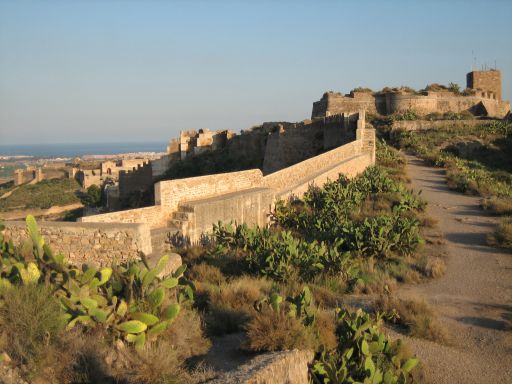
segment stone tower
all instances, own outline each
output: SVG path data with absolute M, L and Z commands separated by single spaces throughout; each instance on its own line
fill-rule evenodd
M 501 74 L 499 70 L 490 69 L 492 70 L 486 70 L 474 71 L 467 73 L 467 87 L 479 91 L 484 92 L 486 97 L 500 101 L 502 100 L 501 81 Z

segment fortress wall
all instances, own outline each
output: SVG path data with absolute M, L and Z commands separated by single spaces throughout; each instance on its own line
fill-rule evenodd
M 291 166 L 263 177 L 262 186 L 273 189 L 279 192 L 287 189 L 291 186 L 299 184 L 309 175 L 315 175 L 318 171 L 334 165 L 351 157 L 358 156 L 361 152 L 362 140 L 357 140 L 352 142 Z
M 42 235 L 50 246 L 55 252 L 64 254 L 68 262 L 78 265 L 85 263 L 90 263 L 102 266 L 109 266 L 114 260 L 121 262 L 138 259 L 140 251 L 149 255 L 152 251 L 150 230 L 148 225 L 142 224 L 133 224 L 81 223 L 55 222 L 40 222 L 39 225 Z M 12 239 L 15 245 L 21 245 L 28 237 L 26 233 L 26 224 L 22 221 L 8 221 L 4 223 L 6 237 Z
M 188 210 L 193 212 L 189 224 L 190 229 L 186 234 L 192 243 L 198 242 L 204 233 L 211 233 L 214 224 L 219 222 L 230 223 L 228 222 L 244 223 L 253 226 L 257 225 L 261 227 L 266 226 L 268 222 L 268 215 L 271 209 L 274 199 L 274 193 L 271 189 L 265 188 L 255 188 L 247 190 L 231 193 L 207 199 L 192 201 L 184 204 Z
M 324 117 L 352 111 L 365 110 L 370 113 L 378 113 L 384 115 L 403 112 L 410 110 L 414 110 L 421 115 L 425 115 L 436 112 L 441 113 L 451 112 L 458 113 L 469 110 L 479 115 L 482 114 L 493 117 L 502 118 L 507 114 L 510 109 L 510 104 L 493 98 L 476 96 L 455 96 L 449 93 L 445 97 L 440 92 L 430 95 L 416 95 L 410 94 L 388 93 L 384 95 L 377 95 L 364 98 L 354 98 L 337 94 L 330 94 L 324 95 L 322 99 L 314 104 L 312 117 Z M 485 106 L 484 111 L 480 105 Z
M 180 179 L 161 181 L 155 184 L 155 204 L 174 210 L 178 208 L 179 203 L 216 196 L 223 194 L 234 192 L 259 186 L 262 178 L 262 172 L 258 169 L 245 171 L 234 172 Z
M 316 173 L 308 175 L 295 184 L 287 188 L 280 190 L 275 197 L 283 200 L 294 197 L 300 197 L 309 190 L 310 185 L 322 186 L 329 180 L 333 181 L 338 179 L 339 175 L 342 174 L 349 178 L 352 178 L 363 172 L 369 166 L 374 164 L 370 151 L 347 159 L 335 164 L 328 168 Z
M 328 115 L 338 114 L 344 112 L 357 112 L 361 110 L 365 110 L 369 113 L 377 113 L 377 110 L 375 101 L 375 97 L 372 96 L 363 98 L 354 98 L 345 96 L 341 96 L 334 94 L 329 94 L 327 100 L 327 113 L 323 116 Z
M 171 157 L 167 155 L 165 155 L 158 159 L 157 159 L 150 161 L 151 166 L 152 170 L 152 174 L 153 180 L 160 177 L 166 172 L 170 165 L 171 161 Z
M 120 199 L 127 198 L 131 194 L 136 192 L 147 191 L 152 191 L 153 181 L 153 177 L 152 164 L 149 162 L 142 165 L 139 165 L 130 172 L 122 171 L 119 172 L 119 183 Z
M 323 118 L 323 149 L 326 150 L 331 149 L 355 140 L 355 129 L 357 125 L 357 121 L 359 118 L 359 113 L 344 113 L 342 114 Z
M 323 150 L 323 128 L 322 124 L 314 123 L 312 124 L 301 124 L 291 128 L 277 130 L 268 136 L 263 166 L 263 171 L 265 175 L 287 167 L 309 158 L 313 157 Z
M 253 163 L 253 168 L 261 168 L 263 165 L 263 161 L 265 153 L 267 140 L 267 134 L 257 131 L 251 131 L 232 137 L 227 143 L 227 152 L 234 158 L 246 158 L 250 157 L 251 163 Z
M 167 226 L 167 223 L 173 211 L 159 205 L 154 206 L 120 211 L 118 211 L 109 213 L 86 216 L 78 219 L 79 222 L 88 223 L 141 223 L 146 224 L 151 228 L 158 228 Z
M 411 95 L 387 94 L 386 97 L 388 115 L 397 112 L 404 112 L 408 110 L 414 110 L 421 115 L 425 115 L 430 113 L 437 112 L 441 113 L 452 112 L 458 113 L 464 111 L 472 109 L 476 105 L 481 102 L 482 98 L 467 96 L 423 96 Z M 493 104 L 498 104 L 496 101 L 492 100 Z

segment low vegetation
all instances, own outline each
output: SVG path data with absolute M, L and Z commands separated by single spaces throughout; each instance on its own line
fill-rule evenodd
M 510 154 L 512 150 L 512 123 L 493 121 L 472 127 L 449 126 L 428 130 L 408 132 L 399 132 L 395 137 L 395 142 L 398 147 L 406 149 L 438 166 L 444 167 L 447 173 L 448 185 L 452 188 L 461 192 L 478 194 L 484 198 L 483 206 L 499 214 L 509 214 L 512 210 L 512 158 Z
M 35 220 L 30 215 L 26 221 L 29 237 L 27 243 L 18 248 L 0 234 L 0 297 L 1 349 L 16 362 L 26 379 L 57 380 L 61 383 L 76 382 L 100 382 L 167 383 L 173 380 L 190 383 L 193 379 L 185 369 L 184 362 L 188 357 L 206 351 L 209 343 L 202 337 L 200 319 L 191 307 L 193 300 L 193 286 L 182 276 L 186 268 L 182 267 L 169 276 L 159 277 L 169 258 L 163 256 L 154 268 L 149 268 L 145 260 L 98 269 L 87 264 L 79 267 L 66 264 L 62 255 L 54 254 L 39 234 Z M 188 324 L 182 330 L 188 337 L 176 337 L 177 331 L 173 327 L 180 317 Z M 83 339 L 89 344 L 84 347 Z M 155 360 L 165 350 L 164 355 Z
M 491 245 L 501 247 L 512 251 L 512 218 L 508 217 L 503 219 L 502 220 L 497 227 L 494 232 L 488 235 L 488 243 Z
M 30 209 L 37 208 L 46 209 L 55 206 L 62 206 L 75 203 L 80 203 L 79 192 L 81 188 L 78 182 L 73 179 L 51 179 L 44 180 L 36 184 L 28 184 L 22 185 L 18 188 L 9 196 L 0 200 L 0 211 L 5 211 L 23 209 Z
M 446 343 L 448 339 L 447 332 L 438 322 L 432 310 L 425 301 L 416 299 L 400 299 L 392 297 L 388 295 L 383 295 L 377 301 L 375 305 L 377 311 L 388 314 L 387 321 L 397 326 L 408 335 L 425 339 L 440 343 Z
M 310 367 L 310 376 L 313 383 L 380 382 L 391 383 L 421 382 L 417 359 L 410 354 L 400 340 L 393 341 L 384 333 L 383 322 L 398 312 L 408 334 L 439 340 L 427 308 L 397 302 L 387 302 L 371 313 L 352 309 L 345 304 L 345 293 L 378 293 L 388 295 L 401 282 L 418 282 L 443 275 L 444 263 L 426 251 L 421 231 L 427 220 L 424 210 L 425 202 L 405 185 L 404 159 L 398 151 L 380 142 L 377 151 L 378 166 L 369 168 L 351 181 L 341 176 L 319 188 L 313 187 L 300 199 L 278 202 L 272 216 L 272 226 L 263 228 L 218 223 L 206 244 L 179 249 L 185 266 L 168 276 L 159 276 L 167 261 L 165 256 L 151 269 L 144 260 L 101 268 L 68 265 L 62 256 L 54 254 L 41 237 L 33 217 L 27 217 L 29 240 L 17 247 L 1 236 L 0 324 L 0 352 L 5 351 L 26 380 L 56 378 L 59 382 L 192 383 L 213 376 L 212 372 L 200 372 L 196 365 L 215 337 L 230 333 L 243 333 L 242 353 L 257 353 L 297 348 L 314 350 L 315 358 Z M 8 343 L 12 339 L 20 339 L 21 343 Z

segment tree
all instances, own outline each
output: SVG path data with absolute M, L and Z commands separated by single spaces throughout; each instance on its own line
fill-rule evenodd
M 450 82 L 448 86 L 448 89 L 452 92 L 458 95 L 461 92 L 460 87 L 458 84 L 451 82 Z
M 96 185 L 92 185 L 87 188 L 87 192 L 84 198 L 84 203 L 90 206 L 96 207 L 101 205 L 102 201 L 102 192 L 101 188 Z

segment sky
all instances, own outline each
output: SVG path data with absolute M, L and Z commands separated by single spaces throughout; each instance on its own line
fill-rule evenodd
M 327 89 L 346 93 L 359 85 L 378 90 L 386 86 L 408 85 L 418 89 L 434 82 L 446 84 L 452 81 L 465 87 L 465 74 L 474 66 L 498 67 L 502 72 L 504 98 L 510 99 L 512 90 L 512 1 L 385 1 L 151 1 L 0 0 L 0 145 L 12 144 L 168 141 L 182 130 L 203 128 L 240 130 L 268 121 L 299 121 L 310 117 L 312 105 Z

